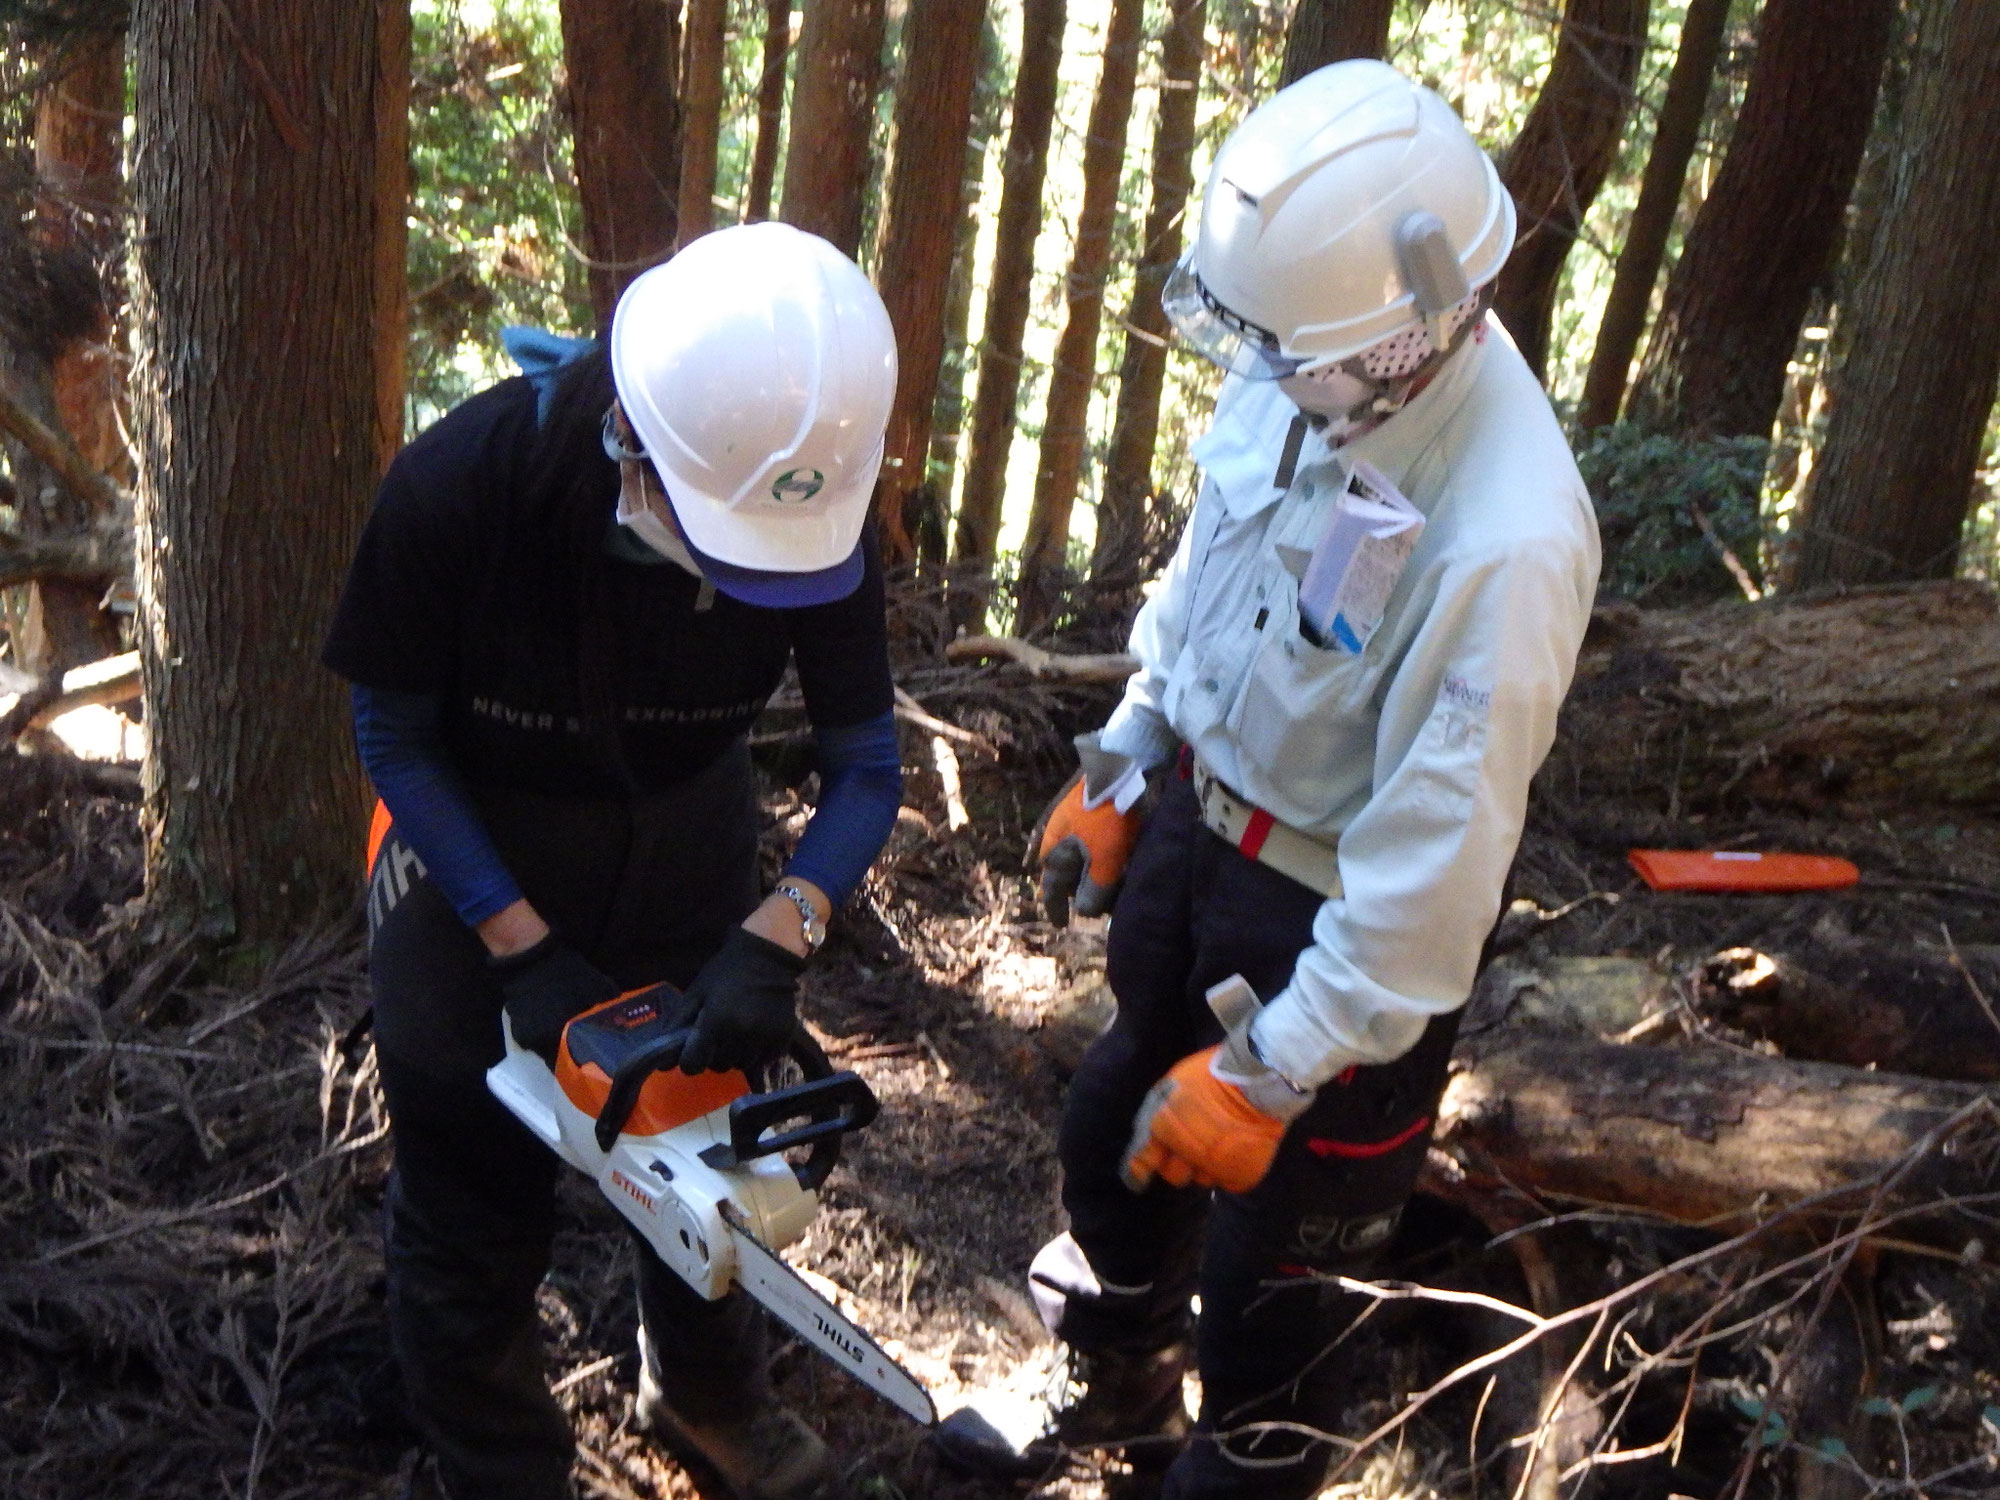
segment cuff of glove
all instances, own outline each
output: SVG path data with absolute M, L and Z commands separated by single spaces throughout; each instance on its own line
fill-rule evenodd
M 551 929 L 533 945 L 504 956 L 488 954 L 487 961 L 488 969 L 503 979 L 525 972 L 563 947 L 562 939 Z
M 1210 1064 L 1210 1071 L 1218 1079 L 1237 1088 L 1254 1108 L 1273 1119 L 1287 1124 L 1306 1112 L 1317 1098 L 1315 1091 L 1297 1087 L 1256 1057 L 1245 1057 L 1239 1047 L 1226 1045 L 1217 1051 Z
M 1129 711 L 1122 703 L 1098 734 L 1098 744 L 1103 751 L 1133 760 L 1143 771 L 1166 765 L 1177 754 L 1181 741 L 1179 734 L 1163 719 L 1137 710 Z

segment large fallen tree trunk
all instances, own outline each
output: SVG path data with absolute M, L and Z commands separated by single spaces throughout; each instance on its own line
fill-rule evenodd
M 1501 1026 L 1461 1045 L 1456 1072 L 1440 1109 L 1439 1144 L 1469 1177 L 1567 1203 L 1615 1205 L 1732 1233 L 1791 1209 L 1813 1224 L 1871 1212 L 1891 1216 L 1884 1233 L 1962 1248 L 1990 1229 L 2000 1198 L 2000 1093 L 1969 1085 L 1775 1058 L 1718 1047 L 1662 1048 L 1622 1045 L 1531 1027 Z M 1434 1156 L 1431 1175 L 1449 1175 Z M 1964 1206 L 1987 1216 L 1984 1227 Z
M 1483 974 L 1466 1019 L 1464 1034 L 1474 1038 L 1496 1026 L 1524 1024 L 1583 1033 L 1601 1040 L 1651 1042 L 1677 1039 L 1693 1029 L 1723 1029 L 1798 1061 L 1829 1062 L 1927 1078 L 1976 1083 L 2000 1082 L 2000 949 L 1976 945 L 1947 951 L 1818 934 L 1777 954 L 1746 947 L 1724 950 L 1673 974 L 1642 959 L 1623 957 L 1502 958 Z
M 1774 800 L 1811 809 L 1838 802 L 1855 808 L 1947 804 L 1965 808 L 2000 808 L 2000 605 L 1989 585 L 1959 582 L 1873 589 L 1840 595 L 1645 611 L 1623 604 L 1597 611 L 1545 777 L 1551 789 L 1661 796 L 1687 809 L 1744 799 Z

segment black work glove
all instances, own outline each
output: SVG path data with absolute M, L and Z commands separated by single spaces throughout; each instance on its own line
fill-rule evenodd
M 682 1054 L 680 1066 L 684 1072 L 751 1070 L 783 1054 L 796 1032 L 796 983 L 807 961 L 779 945 L 738 926 L 731 929 L 720 948 L 703 966 L 685 995 L 694 1013 L 694 1030 Z
M 618 996 L 620 987 L 551 931 L 533 946 L 502 958 L 491 958 L 488 963 L 500 978 L 505 1008 L 516 1041 L 554 1066 L 563 1030 L 569 1021 L 584 1011 Z

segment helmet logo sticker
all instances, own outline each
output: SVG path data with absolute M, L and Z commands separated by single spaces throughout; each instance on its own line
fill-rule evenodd
M 794 468 L 780 475 L 771 485 L 770 497 L 780 504 L 792 505 L 806 503 L 819 493 L 825 482 L 824 474 L 816 468 Z

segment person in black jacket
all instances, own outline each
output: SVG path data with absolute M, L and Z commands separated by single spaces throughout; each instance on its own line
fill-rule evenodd
M 573 1439 L 544 1377 L 535 1297 L 551 1251 L 557 1160 L 485 1090 L 484 1071 L 503 1056 L 502 1011 L 518 1041 L 550 1058 L 570 1017 L 623 991 L 664 980 L 685 990 L 688 1071 L 759 1067 L 783 1052 L 796 1027 L 795 986 L 832 910 L 859 881 L 892 827 L 901 792 L 879 560 L 864 523 L 896 377 L 893 336 L 880 299 L 853 263 L 818 238 L 773 222 L 716 232 L 634 281 L 619 303 L 608 348 L 511 329 L 508 344 L 528 372 L 469 399 L 410 444 L 390 468 L 356 554 L 323 659 L 352 684 L 358 744 L 391 821 L 371 865 L 369 910 L 377 1047 L 396 1151 L 386 1210 L 389 1319 L 412 1413 L 433 1453 L 435 1484 L 454 1500 L 554 1500 L 568 1495 Z M 706 1303 L 639 1243 L 640 1419 L 681 1452 L 692 1448 L 748 1500 L 811 1495 L 831 1477 L 825 1446 L 768 1388 L 760 1313 L 739 1293 Z M 760 894 L 747 729 L 794 662 L 819 751 L 821 802 L 774 891 Z

